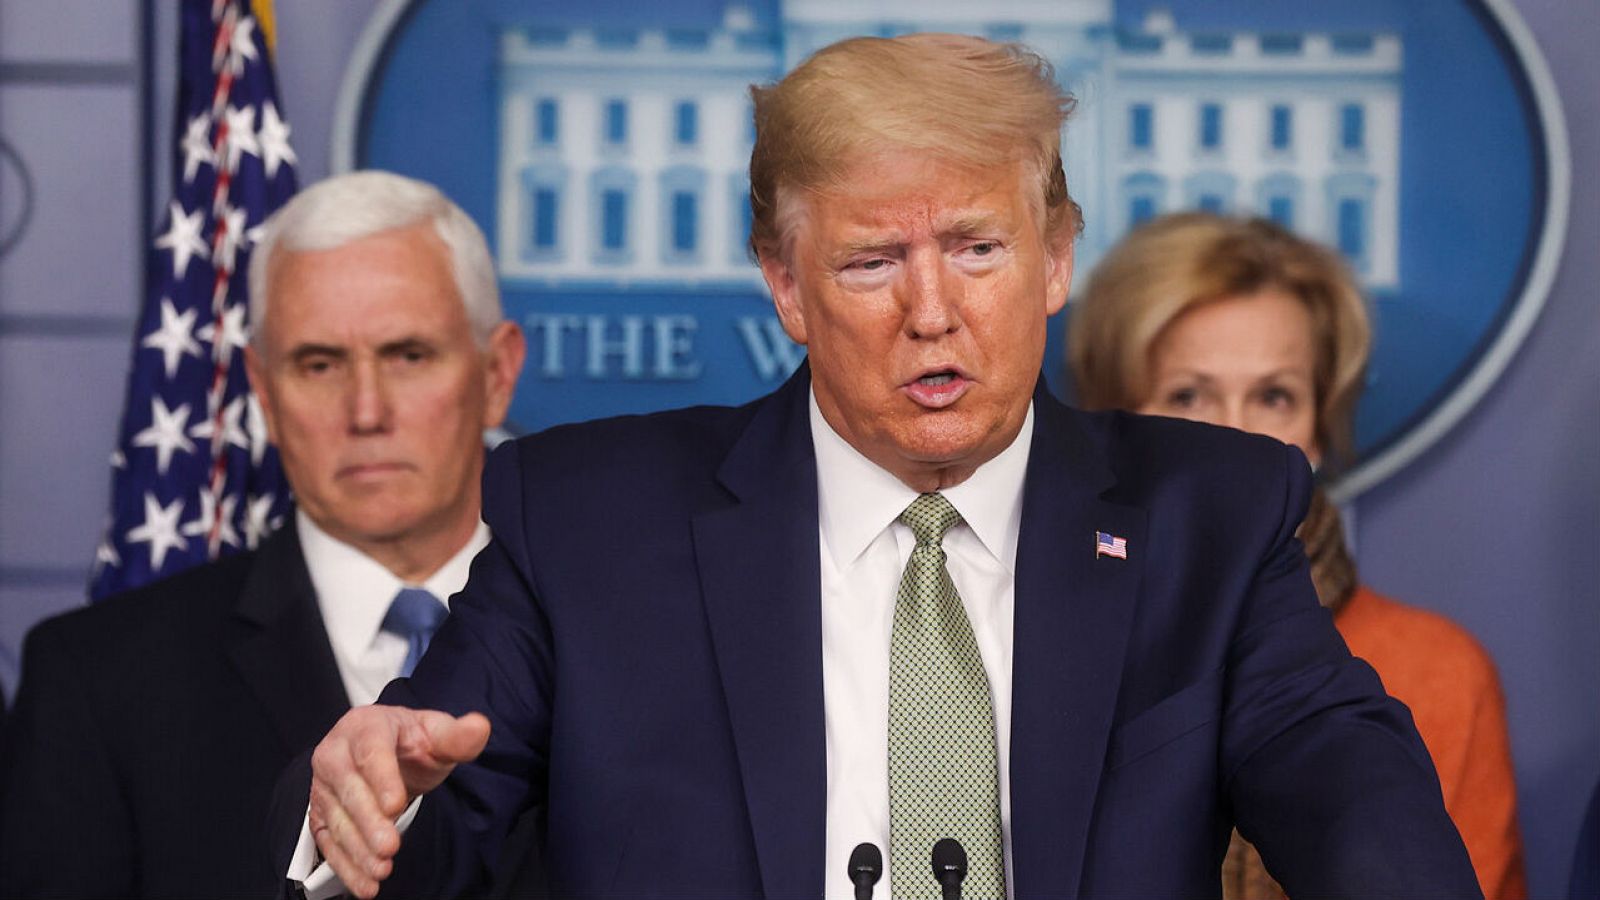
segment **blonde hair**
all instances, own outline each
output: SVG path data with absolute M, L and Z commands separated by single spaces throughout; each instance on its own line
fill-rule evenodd
M 1070 320 L 1068 352 L 1081 406 L 1091 409 L 1139 407 L 1151 392 L 1151 350 L 1160 334 L 1185 311 L 1208 302 L 1277 288 L 1302 301 L 1311 315 L 1314 351 L 1313 384 L 1316 399 L 1315 436 L 1329 466 L 1335 470 L 1353 451 L 1353 415 L 1370 349 L 1371 333 L 1366 303 L 1347 267 L 1333 251 L 1298 237 L 1271 221 L 1190 212 L 1159 217 L 1132 232 L 1099 262 Z
M 915 34 L 892 38 L 857 37 L 822 48 L 775 85 L 751 87 L 757 133 L 750 164 L 751 250 L 758 258 L 782 252 L 794 212 L 793 193 L 840 187 L 850 167 L 883 152 L 918 151 L 967 166 L 987 168 L 1024 161 L 1035 169 L 1046 237 L 1056 238 L 1081 228 L 1081 213 L 1068 194 L 1060 156 L 1060 130 L 1075 101 L 1056 83 L 1052 66 L 1023 45 L 952 34 Z

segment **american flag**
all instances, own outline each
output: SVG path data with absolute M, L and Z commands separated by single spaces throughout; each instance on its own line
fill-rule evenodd
M 174 193 L 147 259 L 145 303 L 134 346 L 118 447 L 112 456 L 112 505 L 106 535 L 97 551 L 90 592 L 94 600 L 258 544 L 281 521 L 289 506 L 288 490 L 259 407 L 248 386 L 242 351 L 248 338 L 247 266 L 254 229 L 296 191 L 295 157 L 278 104 L 265 27 L 271 26 L 270 0 L 182 0 L 179 89 L 173 164 Z
M 1125 538 L 1097 531 L 1096 536 L 1096 558 L 1107 556 L 1119 559 L 1127 559 L 1127 542 Z

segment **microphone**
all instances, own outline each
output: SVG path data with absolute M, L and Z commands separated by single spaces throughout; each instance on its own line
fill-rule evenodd
M 847 874 L 854 885 L 855 900 L 871 900 L 874 885 L 881 877 L 883 870 L 883 861 L 881 851 L 874 843 L 864 842 L 857 845 L 852 852 L 848 862 Z
M 931 858 L 934 877 L 941 884 L 943 900 L 961 900 L 961 883 L 967 873 L 967 857 L 963 847 L 956 839 L 946 837 L 940 840 L 933 845 Z

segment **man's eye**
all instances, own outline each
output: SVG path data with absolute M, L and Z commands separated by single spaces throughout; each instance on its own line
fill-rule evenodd
M 888 260 L 881 258 L 873 258 L 853 264 L 856 268 L 867 271 L 876 271 L 888 266 Z
M 979 256 L 985 256 L 990 254 L 998 249 L 998 243 L 993 241 L 985 241 L 973 244 L 970 248 L 971 252 Z

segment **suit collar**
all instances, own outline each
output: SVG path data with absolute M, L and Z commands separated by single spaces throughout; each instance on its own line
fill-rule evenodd
M 236 606 L 232 625 L 225 639 L 227 655 L 248 687 L 261 703 L 289 753 L 296 753 L 314 743 L 350 705 L 334 660 L 301 549 L 293 519 L 261 545 L 252 564 Z
M 1103 498 L 1117 482 L 1109 461 L 1078 414 L 1051 397 L 1041 381 L 1035 396 L 1035 424 L 1024 487 L 1016 566 L 1011 761 L 1014 884 L 1017 896 L 1074 896 L 1077 892 L 1144 559 L 1145 511 Z M 822 669 L 817 480 L 808 413 L 809 370 L 804 365 L 788 383 L 759 404 L 718 472 L 730 504 L 697 516 L 693 527 L 706 611 L 731 720 L 764 890 L 767 897 L 823 894 L 826 814 L 826 759 Z M 1096 531 L 1123 537 L 1130 547 L 1127 561 L 1095 555 Z
M 822 896 L 824 883 L 826 779 L 816 469 L 807 414 L 808 368 L 804 366 L 774 394 L 754 406 L 753 416 L 725 459 L 717 477 L 732 497 L 728 505 L 697 516 L 693 523 L 694 545 L 702 581 L 704 602 L 732 727 L 765 896 Z
M 1036 396 L 1037 421 L 1024 495 L 1015 589 L 1011 767 L 1013 873 L 1016 896 L 1076 896 L 1121 679 L 1145 556 L 1145 510 L 1105 499 L 1117 481 L 1105 451 L 1095 443 L 1082 414 L 1064 407 L 1040 385 Z M 1097 531 L 1126 540 L 1127 560 L 1099 555 L 1096 550 Z

